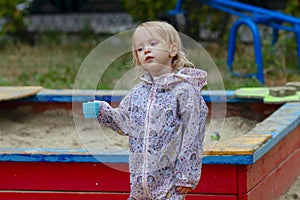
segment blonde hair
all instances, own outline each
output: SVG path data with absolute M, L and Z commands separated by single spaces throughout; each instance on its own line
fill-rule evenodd
M 160 21 L 148 21 L 150 22 L 146 22 L 139 25 L 136 30 L 143 28 L 151 34 L 159 35 L 162 38 L 169 44 L 177 43 L 177 55 L 173 57 L 172 63 L 172 67 L 174 71 L 178 71 L 180 68 L 185 67 L 189 67 L 194 68 L 194 65 L 187 59 L 186 55 L 182 46 L 182 42 L 178 32 L 176 30 L 173 26 L 168 23 Z M 132 42 L 132 46 L 133 62 L 135 66 L 139 66 L 141 65 L 139 62 L 134 37 L 134 33 L 133 35 Z

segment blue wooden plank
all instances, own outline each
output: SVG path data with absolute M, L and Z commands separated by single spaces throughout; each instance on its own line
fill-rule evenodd
M 298 126 L 300 125 L 300 103 L 286 103 L 280 108 L 276 111 L 268 118 L 261 123 L 259 128 L 258 126 L 251 130 L 250 133 L 255 132 L 263 134 L 272 134 L 272 138 L 260 148 L 253 154 L 253 162 L 255 162 L 259 159 L 278 143 L 287 135 Z M 274 131 L 270 130 L 270 126 L 271 126 Z M 272 125 L 270 125 L 270 121 L 272 121 Z M 264 132 L 264 127 L 266 128 L 265 130 Z
M 94 100 L 101 100 L 109 102 L 113 102 L 115 103 L 120 102 L 126 93 L 126 91 L 112 92 L 114 91 L 107 91 L 103 92 L 91 90 L 82 91 L 82 93 L 78 92 L 74 95 L 71 90 L 51 90 L 47 89 L 47 92 L 43 92 L 43 90 L 34 96 L 18 100 L 16 101 L 23 102 L 84 102 Z M 203 90 L 202 93 L 203 97 L 206 102 L 233 102 L 231 103 L 238 102 L 262 102 L 262 99 L 248 98 L 237 98 L 235 95 L 235 91 L 231 90 Z
M 94 155 L 60 154 L 21 154 L 16 153 L 12 154 L 0 154 L 0 162 L 7 162 L 5 161 L 14 162 L 86 162 L 117 163 L 128 163 L 128 155 Z M 242 155 L 240 156 L 207 156 L 203 157 L 203 164 L 235 164 L 240 165 L 253 164 L 253 155 Z
M 88 162 L 115 163 L 128 163 L 128 155 L 96 155 L 98 156 L 90 155 L 66 154 L 61 153 L 59 154 L 42 154 L 44 153 L 36 154 L 27 154 L 16 153 L 12 154 L 0 154 L 0 162 L 8 162 L 6 161 L 13 162 Z
M 94 155 L 89 152 L 89 151 L 85 149 L 68 148 L 0 148 L 0 161 L 30 162 L 96 162 L 121 163 L 128 163 L 128 152 L 121 151 L 115 152 L 106 152 L 98 153 Z
M 91 162 L 114 163 L 128 163 L 128 153 L 118 154 L 108 153 L 90 154 L 87 150 L 81 149 L 45 149 L 31 148 L 9 149 L 9 151 L 5 148 L 0 148 L 0 162 L 8 161 L 17 162 Z M 252 164 L 253 159 L 251 155 L 241 155 L 235 156 L 230 155 L 226 156 L 203 156 L 203 164 Z
M 253 155 L 218 155 L 220 156 L 217 155 L 213 156 L 204 156 L 202 162 L 204 164 L 227 164 L 242 165 L 246 165 L 253 164 Z
M 235 90 L 203 90 L 202 93 L 202 95 L 205 101 L 208 102 L 221 102 L 236 103 L 255 102 L 264 102 L 260 99 L 256 98 L 240 98 L 236 97 L 235 92 Z

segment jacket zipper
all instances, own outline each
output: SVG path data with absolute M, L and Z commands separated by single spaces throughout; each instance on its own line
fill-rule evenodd
M 150 130 L 149 129 L 150 125 L 149 127 L 151 116 L 150 118 L 151 109 L 153 104 L 152 103 L 155 96 L 155 91 L 156 87 L 154 85 L 151 89 L 150 98 L 147 105 L 147 113 L 146 128 L 144 144 L 144 150 L 145 154 L 144 158 L 143 175 L 143 185 L 144 191 L 150 198 L 151 196 L 151 195 L 149 191 L 147 180 L 147 176 L 148 166 L 147 167 L 148 159 L 149 141 Z

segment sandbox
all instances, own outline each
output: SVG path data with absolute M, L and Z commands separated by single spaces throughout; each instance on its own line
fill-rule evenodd
M 103 146 L 103 152 L 99 151 L 96 155 L 85 148 L 78 137 L 72 120 L 72 105 L 80 107 L 82 101 L 88 100 L 85 91 L 79 92 L 74 99 L 71 90 L 51 90 L 43 89 L 37 95 L 19 100 L 5 101 L 0 102 L 0 125 L 1 129 L 0 150 L 0 199 L 66 199 L 70 200 L 75 199 L 127 199 L 129 192 L 128 156 L 127 145 L 123 137 L 118 136 L 110 139 L 114 142 Z M 198 186 L 186 199 L 224 199 L 230 200 L 236 199 L 271 200 L 276 199 L 286 191 L 300 173 L 300 149 L 300 103 L 272 104 L 264 104 L 260 99 L 242 99 L 236 98 L 233 91 L 226 91 L 226 98 L 220 98 L 217 91 L 203 91 L 203 95 L 209 106 L 214 102 L 227 102 L 226 124 L 232 123 L 233 118 L 241 133 L 227 137 L 221 133 L 221 141 L 214 144 L 213 148 L 204 148 L 202 177 Z M 108 101 L 113 105 L 117 105 L 121 98 L 122 94 L 111 97 L 108 92 L 102 91 L 96 94 L 97 98 Z M 28 117 L 35 125 L 30 129 L 25 129 L 25 125 L 17 122 L 27 123 Z M 48 127 L 47 123 L 51 123 L 54 117 L 62 120 L 60 124 L 55 124 Z M 66 125 L 70 128 L 60 129 L 58 134 L 54 135 L 53 130 Z M 117 152 L 109 150 L 115 146 L 120 147 Z M 15 129 L 18 134 L 12 137 L 11 129 Z M 32 132 L 36 133 L 34 138 L 29 137 Z M 90 141 L 83 142 L 93 142 L 94 138 L 90 137 Z M 48 143 L 41 142 L 47 138 Z M 45 131 L 41 136 L 41 130 Z M 40 126 L 40 130 L 35 128 Z

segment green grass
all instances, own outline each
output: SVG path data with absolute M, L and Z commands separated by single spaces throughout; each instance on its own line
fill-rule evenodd
M 78 70 L 86 57 L 99 43 L 109 36 L 82 35 L 80 36 L 69 36 L 69 35 L 53 33 L 49 35 L 39 35 L 35 40 L 35 45 L 31 46 L 27 44 L 16 44 L 7 46 L 0 50 L 0 85 L 10 85 L 14 86 L 33 85 L 39 85 L 46 88 L 63 89 L 73 89 L 75 78 Z M 297 65 L 297 56 L 294 50 L 292 52 L 282 52 L 278 50 L 275 52 L 268 49 L 264 50 L 266 63 L 265 72 L 267 86 L 279 85 L 289 81 L 299 81 L 299 77 Z M 226 89 L 234 89 L 246 86 L 262 86 L 255 78 L 249 78 L 233 77 L 228 70 L 226 65 L 227 47 L 210 43 L 203 45 L 216 64 L 221 74 Z M 104 73 L 97 87 L 99 89 L 110 89 L 114 88 L 117 80 L 125 73 L 133 67 L 129 65 L 131 59 L 129 55 L 124 55 L 111 64 Z M 235 69 L 245 72 L 256 70 L 255 66 L 252 46 L 240 44 L 235 55 Z M 286 50 L 281 45 L 281 49 Z

